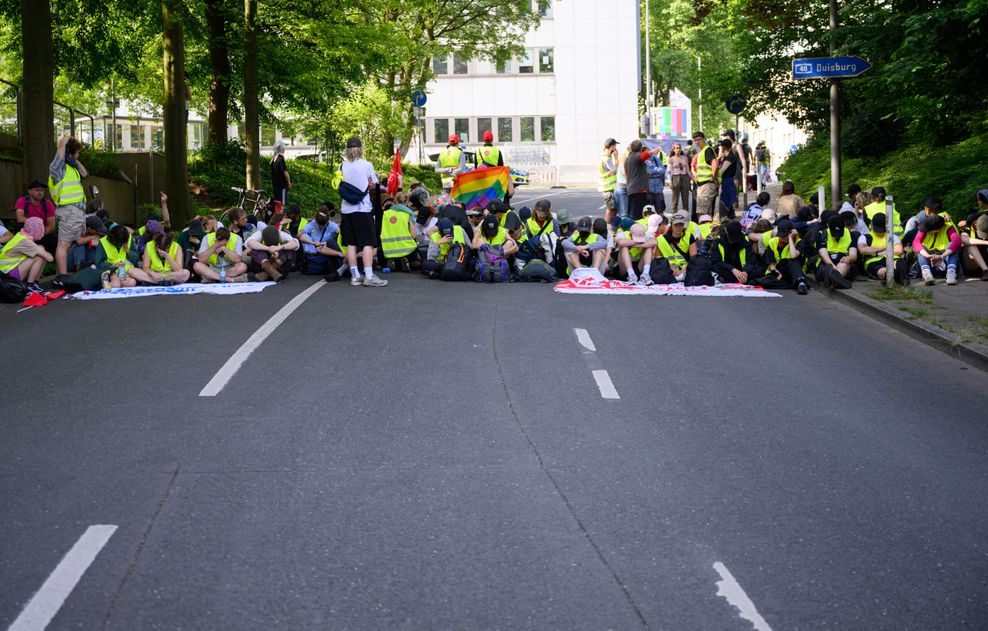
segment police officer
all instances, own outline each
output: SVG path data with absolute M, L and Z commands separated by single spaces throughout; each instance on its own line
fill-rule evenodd
M 456 175 L 464 171 L 466 167 L 466 160 L 465 155 L 459 146 L 459 137 L 455 134 L 451 134 L 448 139 L 447 147 L 439 155 L 437 165 L 435 171 L 441 174 L 443 191 L 447 193 L 452 189 Z

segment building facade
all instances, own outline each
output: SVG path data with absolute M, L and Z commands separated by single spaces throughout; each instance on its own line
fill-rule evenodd
M 467 60 L 453 56 L 433 61 L 437 78 L 429 84 L 424 116 L 424 154 L 435 154 L 445 147 L 450 134 L 457 133 L 467 148 L 479 146 L 483 131 L 492 130 L 496 144 L 506 152 L 506 163 L 537 170 L 540 165 L 559 174 L 559 179 L 593 172 L 605 139 L 612 137 L 625 144 L 639 136 L 638 96 L 640 71 L 639 0 L 554 0 L 544 12 L 540 26 L 525 35 L 525 54 L 500 66 L 488 60 Z

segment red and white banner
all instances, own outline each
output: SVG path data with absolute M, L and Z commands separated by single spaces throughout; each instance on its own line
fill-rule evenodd
M 731 296 L 754 297 L 781 297 L 780 294 L 767 291 L 761 287 L 738 284 L 724 284 L 713 286 L 686 287 L 681 283 L 662 285 L 643 286 L 617 280 L 608 280 L 594 270 L 581 269 L 574 272 L 570 279 L 559 282 L 554 288 L 555 292 L 566 294 L 605 295 L 639 295 L 662 296 Z

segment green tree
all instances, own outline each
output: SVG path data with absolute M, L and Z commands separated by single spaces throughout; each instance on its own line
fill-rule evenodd
M 185 72 L 184 67 L 184 45 L 183 18 L 184 0 L 163 0 L 161 5 L 163 20 L 163 49 L 164 97 L 163 102 L 164 136 L 166 163 L 166 189 L 169 199 L 169 208 L 176 225 L 184 225 L 192 216 L 188 187 L 188 170 Z

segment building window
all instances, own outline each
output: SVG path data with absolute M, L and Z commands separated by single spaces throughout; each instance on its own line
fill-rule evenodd
M 152 144 L 151 149 L 158 151 L 162 151 L 164 148 L 164 142 L 163 125 L 155 125 L 151 127 L 151 142 Z
M 453 74 L 462 75 L 468 74 L 468 60 L 457 55 L 453 55 Z
M 436 75 L 444 75 L 449 74 L 448 65 L 448 59 L 445 57 L 435 57 L 433 60 L 433 70 Z
M 459 136 L 461 143 L 469 142 L 469 118 L 456 118 L 454 121 L 454 127 L 456 135 Z
M 120 150 L 124 149 L 123 134 L 123 129 L 125 125 L 123 123 L 117 122 L 114 135 L 115 139 L 114 150 Z
M 539 51 L 539 73 L 546 73 L 550 74 L 554 72 L 554 48 L 541 48 Z
M 539 12 L 540 16 L 550 18 L 553 16 L 552 9 L 552 1 L 548 0 L 544 6 L 539 7 L 539 0 L 536 0 L 535 5 L 535 9 Z
M 513 118 L 498 118 L 497 140 L 500 142 L 513 142 Z
M 477 127 L 478 139 L 482 139 L 485 132 L 489 131 L 493 132 L 492 122 L 492 118 L 477 118 Z
M 532 57 L 532 49 L 526 49 L 523 57 L 518 59 L 518 71 L 522 74 L 530 74 L 534 73 L 534 63 Z
M 520 142 L 535 142 L 535 117 L 520 117 Z
M 554 117 L 541 117 L 540 121 L 541 135 L 541 141 L 546 142 L 555 142 L 555 124 Z
M 140 149 L 144 148 L 144 141 L 143 128 L 136 124 L 129 125 L 130 131 L 130 149 Z
M 446 143 L 449 135 L 449 123 L 448 119 L 434 119 L 434 142 L 437 144 L 442 144 Z
M 510 60 L 505 60 L 496 62 L 496 74 L 511 74 L 511 65 Z

